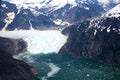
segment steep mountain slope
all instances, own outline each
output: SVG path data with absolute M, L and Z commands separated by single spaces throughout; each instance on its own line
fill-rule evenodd
M 58 1 L 54 0 L 39 0 L 35 1 L 31 0 L 27 0 L 23 1 L 25 0 L 19 1 L 21 0 L 12 1 L 12 0 L 9 2 L 15 4 L 18 10 L 16 16 L 15 15 L 15 20 L 12 21 L 14 21 L 11 26 L 14 28 L 13 26 L 17 24 L 18 22 L 19 24 L 16 26 L 21 26 L 20 23 L 20 22 L 18 21 L 23 21 L 27 23 L 23 23 L 24 25 L 22 27 L 26 26 L 27 28 L 24 29 L 28 29 L 29 24 L 30 26 L 30 22 L 33 23 L 33 27 L 38 28 L 38 26 L 46 26 L 50 25 L 51 27 L 51 23 L 54 27 L 52 20 L 53 21 L 58 25 L 58 24 L 61 25 L 68 25 L 79 22 L 80 21 L 88 19 L 101 15 L 104 11 L 104 10 L 101 5 L 99 5 L 98 1 L 94 0 L 80 0 L 82 1 L 76 0 L 62 0 Z M 30 15 L 29 16 L 22 16 L 23 14 L 24 11 L 26 15 Z M 29 10 L 29 13 L 26 13 L 26 10 Z M 31 20 L 26 20 L 26 17 Z M 23 19 L 21 20 L 21 18 L 20 17 L 23 17 Z M 42 22 L 43 18 L 45 20 Z M 16 22 L 16 17 L 17 17 L 17 21 Z M 41 18 L 40 16 L 42 16 L 42 20 Z M 19 18 L 20 18 L 20 20 L 18 20 Z M 33 19 L 32 21 L 31 18 Z M 44 24 L 42 25 L 40 24 Z
M 24 62 L 19 60 L 14 59 L 12 56 L 19 52 L 20 52 L 24 51 L 22 50 L 25 49 L 23 42 L 21 40 L 17 40 L 13 39 L 5 38 L 0 37 L 0 80 L 36 80 L 34 75 L 32 71 L 33 71 L 33 68 L 28 65 Z
M 15 17 L 15 14 L 17 14 L 17 10 L 18 12 L 16 5 L 6 2 L 1 1 L 3 2 L 1 2 L 0 15 L 0 29 L 1 29 L 5 26 L 6 29 L 8 25 L 12 22 Z
M 102 18 L 97 18 L 91 21 L 82 22 L 78 24 L 71 26 L 70 33 L 69 37 L 67 42 L 60 51 L 59 53 L 69 53 L 75 56 L 79 57 L 92 58 L 103 61 L 109 63 L 120 63 L 120 19 L 119 12 L 118 12 L 120 8 L 118 4 L 117 6 L 110 11 L 104 16 L 100 17 Z M 111 16 L 108 16 L 109 15 Z
M 31 71 L 31 67 L 27 65 L 27 64 L 22 61 L 17 60 L 12 58 L 12 56 L 10 54 L 0 50 L 0 80 L 36 80 L 35 77 Z
M 3 31 L 7 29 L 7 30 L 22 29 L 35 29 L 33 28 L 38 29 L 45 29 L 51 27 L 56 27 L 56 25 L 52 22 L 54 21 L 49 20 L 51 19 L 46 16 L 41 14 L 38 14 L 38 16 L 35 12 L 36 15 L 35 15 L 28 9 L 24 9 L 18 10 L 16 6 L 17 5 L 12 4 L 8 2 L 2 1 L 1 6 L 1 10 L 0 8 L 1 13 L 0 16 L 1 14 L 0 18 L 0 22 L 1 26 L 0 24 L 0 29 L 4 30 Z
M 102 12 L 104 12 L 103 8 L 99 5 L 95 3 L 96 4 L 92 3 L 87 3 L 81 4 L 83 3 L 78 3 L 76 6 L 72 7 L 72 5 L 68 4 L 67 4 L 63 7 L 49 14 L 48 16 L 54 20 L 59 19 L 63 21 L 65 21 L 71 23 L 76 23 L 80 21 L 88 19 L 101 15 Z
M 13 22 L 9 25 L 7 29 L 10 30 L 14 30 L 15 28 L 20 29 L 28 29 L 26 30 L 31 29 L 29 30 L 35 29 L 40 30 L 41 29 L 45 29 L 49 28 L 49 29 L 57 26 L 52 22 L 54 21 L 51 21 L 48 17 L 43 15 L 35 16 L 33 15 L 29 9 L 24 9 L 26 10 L 21 10 L 19 14 L 17 14 Z
M 16 39 L 18 40 L 14 39 L 11 39 L 0 37 L 0 50 L 5 51 L 3 52 L 10 53 L 12 55 L 13 55 L 25 52 L 27 47 L 27 43 L 21 39 Z
M 5 29 L 9 30 L 13 30 L 17 28 L 18 29 L 50 29 L 52 26 L 52 29 L 57 27 L 55 26 L 57 25 L 65 25 L 63 26 L 69 25 L 80 22 L 81 21 L 89 19 L 100 16 L 101 14 L 117 4 L 118 3 L 116 3 L 112 1 L 106 4 L 101 3 L 96 0 L 62 0 L 58 1 L 54 0 L 36 0 L 38 1 L 28 0 L 11 0 L 7 2 L 3 1 L 2 2 L 1 11 L 2 11 L 0 19 L 2 21 L 0 22 L 1 26 L 0 26 L 2 30 L 6 30 Z M 8 3 L 9 2 L 11 3 Z

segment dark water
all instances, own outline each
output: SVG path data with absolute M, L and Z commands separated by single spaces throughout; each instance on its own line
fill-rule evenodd
M 49 54 L 35 54 L 37 55 L 32 55 L 28 57 L 28 56 L 21 58 L 25 61 L 36 68 L 36 69 L 40 71 L 41 72 L 37 75 L 35 76 L 40 80 L 120 80 L 120 65 L 113 65 L 107 64 L 93 60 L 85 59 L 81 59 L 80 57 L 80 59 L 72 57 L 69 55 L 65 55 Z M 57 68 L 58 69 L 59 67 L 59 71 L 55 74 L 50 77 L 47 76 L 47 75 L 51 70 L 50 66 L 47 64 L 52 64 L 52 65 L 54 64 Z M 55 72 L 54 70 L 53 72 Z M 33 61 L 30 61 L 31 60 Z M 54 66 L 53 67 L 54 69 Z

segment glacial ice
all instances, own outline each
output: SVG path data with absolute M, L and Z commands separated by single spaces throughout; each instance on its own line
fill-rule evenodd
M 3 31 L 5 32 L 0 31 L 0 36 L 3 37 L 18 39 L 22 38 L 22 39 L 26 41 L 28 45 L 27 50 L 29 53 L 33 54 L 42 53 L 46 54 L 54 52 L 57 53 L 62 46 L 64 45 L 67 40 L 67 36 L 64 35 L 60 32 L 62 31 L 54 30 L 45 30 L 41 31 L 35 30 L 21 30 L 19 31 Z

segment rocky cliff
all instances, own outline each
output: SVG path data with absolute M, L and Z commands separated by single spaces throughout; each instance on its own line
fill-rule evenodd
M 0 80 L 36 80 L 34 75 L 32 71 L 34 70 L 35 73 L 35 70 L 24 62 L 19 60 L 14 59 L 12 56 L 13 55 L 19 52 L 24 51 L 26 43 L 22 42 L 24 41 L 19 40 L 9 39 L 0 37 Z
M 16 54 L 21 53 L 25 51 L 26 51 L 27 43 L 21 39 L 17 40 L 13 39 L 11 39 L 0 37 L 0 50 L 4 51 L 13 55 Z
M 101 17 L 103 18 L 99 18 L 92 21 L 88 21 L 82 22 L 78 24 L 74 25 L 70 27 L 70 32 L 69 37 L 66 44 L 63 46 L 59 52 L 59 54 L 66 53 L 72 54 L 73 55 L 77 57 L 91 58 L 94 59 L 102 61 L 109 63 L 120 63 L 120 17 Z

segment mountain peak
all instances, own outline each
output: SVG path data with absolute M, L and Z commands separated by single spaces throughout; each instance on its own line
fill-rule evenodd
M 32 0 L 9 0 L 11 1 L 6 0 L 11 3 L 16 4 L 17 7 L 19 8 L 23 7 L 21 8 L 37 8 L 35 7 L 39 8 L 39 9 L 44 7 L 45 8 L 51 8 L 56 7 L 56 9 L 58 9 L 65 6 L 67 4 L 69 4 L 74 7 L 75 6 L 77 6 L 77 4 L 86 4 L 95 3 L 98 1 L 96 0 L 58 0 L 60 1 L 54 0 L 34 0 L 36 1 Z

